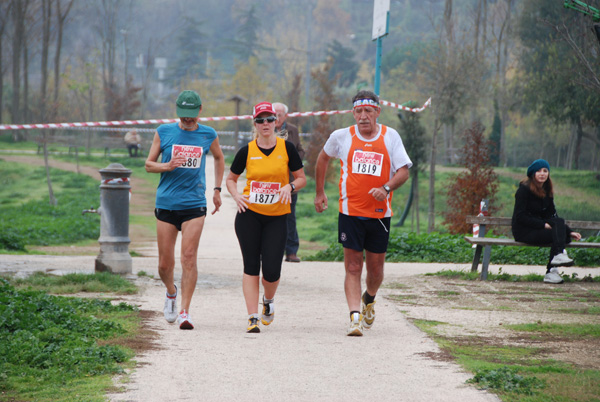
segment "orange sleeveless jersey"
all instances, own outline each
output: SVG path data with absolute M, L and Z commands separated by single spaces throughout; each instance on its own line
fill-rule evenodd
M 275 148 L 269 156 L 265 155 L 257 146 L 256 140 L 251 141 L 248 145 L 248 155 L 246 163 L 246 185 L 242 194 L 250 196 L 250 200 L 249 209 L 253 211 L 264 215 L 277 216 L 291 213 L 290 203 L 283 204 L 279 201 L 278 192 L 280 188 L 289 183 L 289 169 L 288 165 L 289 161 L 284 139 L 278 137 Z
M 374 218 L 389 217 L 393 215 L 391 206 L 392 194 L 390 193 L 384 201 L 377 201 L 368 192 L 371 188 L 382 187 L 391 177 L 391 159 L 384 140 L 387 130 L 386 125 L 380 125 L 382 131 L 376 140 L 371 142 L 360 140 L 356 134 L 356 126 L 349 127 L 352 141 L 347 157 L 341 159 L 341 170 L 339 186 L 340 194 L 339 204 L 340 212 L 347 215 Z

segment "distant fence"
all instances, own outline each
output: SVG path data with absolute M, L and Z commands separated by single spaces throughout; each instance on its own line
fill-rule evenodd
M 103 149 L 106 154 L 110 155 L 110 150 L 127 149 L 123 139 L 126 132 L 130 131 L 133 128 L 105 127 L 67 127 L 69 128 L 56 129 L 51 131 L 44 136 L 40 131 L 36 130 L 26 131 L 25 138 L 38 144 L 38 152 L 40 152 L 44 142 L 49 145 L 55 145 L 68 147 L 69 153 L 76 152 L 82 149 Z M 240 147 L 248 143 L 252 138 L 252 132 L 244 131 L 238 132 L 238 143 L 237 148 L 235 142 L 235 131 L 217 131 L 221 148 L 226 152 L 233 152 Z M 156 128 L 136 128 L 134 129 L 139 133 L 142 138 L 142 150 L 147 152 L 151 145 Z M 309 133 L 300 133 L 301 138 L 306 138 L 312 135 Z

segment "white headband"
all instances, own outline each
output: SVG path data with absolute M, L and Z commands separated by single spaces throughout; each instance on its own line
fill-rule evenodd
M 371 99 L 358 99 L 353 103 L 353 107 L 355 108 L 361 106 L 366 106 L 379 107 L 379 104 L 375 101 Z

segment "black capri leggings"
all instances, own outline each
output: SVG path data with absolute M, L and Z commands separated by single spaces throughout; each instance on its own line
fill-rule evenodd
M 247 209 L 244 213 L 237 213 L 235 221 L 235 230 L 240 246 L 243 258 L 244 268 L 244 273 L 253 276 L 258 276 L 260 273 L 262 260 L 262 270 L 263 278 L 268 282 L 275 282 L 280 278 L 282 263 L 287 237 L 287 215 L 273 216 L 263 215 Z

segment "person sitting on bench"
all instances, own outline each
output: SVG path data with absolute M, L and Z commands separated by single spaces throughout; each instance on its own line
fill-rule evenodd
M 580 240 L 582 235 L 571 230 L 565 223 L 563 218 L 558 217 L 555 207 L 552 181 L 550 177 L 550 167 L 548 161 L 541 159 L 537 159 L 527 168 L 527 177 L 521 181 L 515 195 L 515 204 L 512 219 L 512 232 L 516 241 L 539 246 L 551 244 L 550 257 L 544 282 L 551 283 L 562 283 L 563 281 L 556 267 L 573 265 L 573 261 L 566 253 L 565 246 L 571 239 Z

